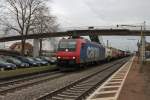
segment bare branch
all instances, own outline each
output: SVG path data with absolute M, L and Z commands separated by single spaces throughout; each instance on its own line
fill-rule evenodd
M 15 31 L 21 35 L 26 35 L 30 33 L 42 33 L 46 32 L 55 31 L 56 29 L 56 21 L 55 16 L 53 19 L 53 16 L 49 14 L 49 10 L 46 6 L 45 2 L 49 0 L 5 0 L 7 3 L 5 8 L 7 8 L 7 12 L 9 12 L 9 16 L 6 17 L 11 19 L 9 21 L 4 21 L 3 25 L 5 25 L 5 31 L 10 31 L 14 30 Z M 25 43 L 25 40 L 21 40 L 24 41 L 21 43 Z M 22 48 L 23 50 L 23 47 Z

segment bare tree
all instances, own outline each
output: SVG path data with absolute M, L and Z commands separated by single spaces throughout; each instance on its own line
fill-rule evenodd
M 32 27 L 36 20 L 35 16 L 41 7 L 45 6 L 46 1 L 49 1 L 47 0 L 6 0 L 7 6 L 9 13 L 10 17 L 11 16 L 10 20 L 6 19 L 9 21 L 4 20 L 4 21 L 3 25 L 4 23 L 6 27 L 6 29 L 5 31 L 7 32 L 11 30 L 12 30 L 20 34 L 21 36 L 26 35 L 32 32 L 33 31 L 31 31 L 33 27 Z M 21 54 L 24 55 L 25 43 L 26 40 L 22 38 L 22 47 Z
M 49 9 L 47 7 L 43 6 L 41 6 L 38 10 L 38 12 L 36 12 L 34 22 L 35 22 L 31 27 L 34 29 L 32 31 L 34 32 L 32 33 L 39 34 L 51 32 L 56 32 L 54 31 L 58 30 L 58 26 L 59 26 L 56 22 L 56 17 L 52 16 L 49 12 Z M 43 39 L 40 39 L 40 49 L 39 53 L 41 56 L 42 52 L 42 43 Z

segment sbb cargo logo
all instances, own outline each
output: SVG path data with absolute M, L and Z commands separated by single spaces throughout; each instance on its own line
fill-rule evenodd
M 98 58 L 99 56 L 99 48 L 93 47 L 88 47 L 87 50 L 87 57 L 90 59 Z

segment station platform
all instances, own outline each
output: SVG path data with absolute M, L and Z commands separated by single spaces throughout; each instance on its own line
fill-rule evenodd
M 88 100 L 150 100 L 150 66 L 149 66 L 150 64 L 143 65 L 142 68 L 143 66 L 142 73 L 140 67 L 138 60 L 138 58 L 134 56 L 133 58 L 132 58 L 126 63 L 115 73 L 108 79 L 97 89 L 96 88 L 95 92 L 90 95 L 87 99 Z

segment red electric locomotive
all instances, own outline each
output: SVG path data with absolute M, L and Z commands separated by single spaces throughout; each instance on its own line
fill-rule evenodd
M 86 39 L 80 38 L 76 38 L 78 39 L 62 39 L 59 41 L 58 50 L 56 54 L 57 58 L 57 63 L 58 67 L 62 70 L 71 69 L 75 69 L 80 67 L 81 65 L 91 63 L 100 61 L 105 59 L 105 47 L 100 44 L 93 42 L 89 41 Z

